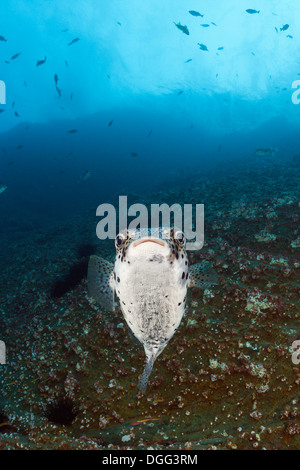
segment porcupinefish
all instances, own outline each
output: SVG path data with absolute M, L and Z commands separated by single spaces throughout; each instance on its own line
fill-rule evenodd
M 215 271 L 206 263 L 193 264 L 190 268 L 185 248 L 185 238 L 182 232 L 173 228 L 158 228 L 152 229 L 126 230 L 118 234 L 115 241 L 116 251 L 115 264 L 95 255 L 90 257 L 88 268 L 88 287 L 89 293 L 101 306 L 110 311 L 114 311 L 115 307 L 114 296 L 117 296 L 124 317 L 129 328 L 137 339 L 141 342 L 144 348 L 146 357 L 146 363 L 138 384 L 139 389 L 144 393 L 155 361 L 159 355 L 165 348 L 179 326 L 185 310 L 188 287 L 199 287 L 204 289 L 213 284 L 218 284 Z

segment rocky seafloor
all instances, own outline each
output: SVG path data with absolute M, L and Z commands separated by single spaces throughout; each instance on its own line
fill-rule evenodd
M 155 364 L 146 393 L 139 392 L 136 386 L 144 364 L 144 348 L 132 339 L 119 309 L 113 315 L 101 310 L 87 295 L 86 270 L 89 254 L 95 253 L 112 260 L 114 255 L 113 242 L 100 242 L 95 235 L 96 218 L 94 208 L 85 214 L 79 214 L 56 226 L 35 232 L 1 234 L 2 257 L 0 275 L 0 337 L 7 346 L 7 364 L 0 366 L 0 449 L 242 449 L 300 449 L 299 393 L 300 366 L 292 362 L 293 342 L 300 339 L 300 298 L 299 155 L 285 161 L 260 165 L 230 165 L 171 184 L 137 200 L 149 204 L 153 202 L 205 203 L 205 246 L 200 252 L 189 252 L 190 263 L 206 260 L 212 262 L 219 277 L 219 285 L 204 290 L 191 289 L 187 310 L 180 327 Z

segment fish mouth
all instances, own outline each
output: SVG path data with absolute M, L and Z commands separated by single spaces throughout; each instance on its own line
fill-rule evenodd
M 135 247 L 143 243 L 147 243 L 150 242 L 155 243 L 164 247 L 165 245 L 165 243 L 161 240 L 157 238 L 153 238 L 147 237 L 148 238 L 143 238 L 135 241 L 134 243 L 133 241 L 133 247 Z

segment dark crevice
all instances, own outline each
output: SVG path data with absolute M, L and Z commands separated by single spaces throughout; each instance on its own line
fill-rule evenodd
M 51 422 L 55 424 L 65 426 L 71 426 L 78 413 L 73 403 L 69 398 L 63 398 L 49 405 L 47 411 L 47 419 Z
M 18 431 L 9 421 L 9 420 L 8 416 L 4 413 L 0 411 L 0 433 L 14 433 Z

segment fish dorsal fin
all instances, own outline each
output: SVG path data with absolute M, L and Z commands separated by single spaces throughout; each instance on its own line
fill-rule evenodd
M 190 266 L 190 280 L 189 287 L 195 287 L 203 289 L 207 288 L 211 285 L 218 285 L 218 279 L 216 271 L 212 268 L 211 268 L 207 262 L 198 263 Z
M 110 262 L 98 256 L 92 255 L 90 258 L 88 266 L 88 273 L 87 278 L 89 295 L 95 299 L 99 305 L 103 307 L 109 311 L 115 311 L 114 300 L 113 270 L 114 268 L 113 263 Z

